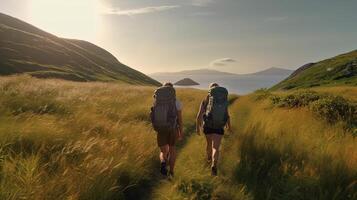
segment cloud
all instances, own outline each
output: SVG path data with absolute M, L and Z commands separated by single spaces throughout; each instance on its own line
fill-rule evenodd
M 135 9 L 121 10 L 113 9 L 105 11 L 104 14 L 108 14 L 124 16 L 129 16 L 145 14 L 157 12 L 160 12 L 175 9 L 181 7 L 180 5 L 169 5 L 167 6 L 156 6 L 139 8 Z
M 210 65 L 213 66 L 225 66 L 231 63 L 233 63 L 237 62 L 235 59 L 231 58 L 220 58 L 222 59 L 217 59 L 211 62 Z
M 283 21 L 288 19 L 288 17 L 268 17 L 267 19 L 266 17 L 264 21 L 269 22 L 278 22 Z
M 195 6 L 205 6 L 214 2 L 214 0 L 192 0 L 192 5 Z

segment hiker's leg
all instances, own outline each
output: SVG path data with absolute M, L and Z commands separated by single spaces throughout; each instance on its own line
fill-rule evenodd
M 165 162 L 166 163 L 168 158 L 169 150 L 169 146 L 167 145 L 163 146 L 161 146 L 160 149 L 160 159 L 161 163 Z
M 212 140 L 212 134 L 207 134 L 205 135 L 206 139 L 206 143 L 207 141 L 206 146 L 206 150 L 207 160 L 212 160 L 212 143 L 213 145 Z
M 221 142 L 222 136 L 223 135 L 216 134 L 212 134 L 213 147 L 212 152 L 212 167 L 217 167 L 217 164 L 219 156 L 219 150 Z
M 169 157 L 170 173 L 172 173 L 173 175 L 174 169 L 176 158 L 176 150 L 175 146 L 169 146 Z

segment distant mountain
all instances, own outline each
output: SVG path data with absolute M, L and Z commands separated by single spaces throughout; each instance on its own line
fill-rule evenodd
M 185 78 L 181 80 L 180 80 L 175 83 L 174 84 L 174 85 L 183 86 L 193 86 L 200 85 L 200 84 L 189 78 Z
M 227 88 L 230 92 L 238 94 L 244 94 L 252 92 L 260 88 L 265 88 L 270 87 L 274 85 L 288 77 L 293 71 L 284 69 L 275 68 L 271 68 L 260 72 L 249 74 L 237 74 L 208 69 L 190 70 L 183 71 L 179 72 L 175 72 L 159 73 L 151 74 L 152 77 L 162 82 L 176 82 L 181 80 L 185 78 L 189 78 L 200 84 L 194 87 L 201 89 L 207 89 L 210 83 L 215 82 Z
M 189 75 L 193 75 L 212 76 L 239 76 L 244 75 L 242 76 L 249 75 L 283 75 L 287 76 L 291 74 L 293 70 L 272 67 L 265 70 L 253 73 L 247 74 L 238 74 L 232 73 L 209 69 L 187 70 L 176 72 L 162 72 L 150 74 L 153 76 L 176 76 L 180 75 L 182 76 Z
M 287 76 L 294 72 L 293 70 L 286 69 L 273 67 L 262 71 L 261 71 L 254 73 L 250 74 L 253 75 L 283 75 Z
M 33 26 L 15 18 L 0 13 L 0 75 L 7 75 L 23 73 L 42 78 L 58 78 L 76 81 L 115 81 L 133 84 L 152 85 L 158 85 L 159 83 L 153 79 L 121 63 L 111 54 L 105 50 L 95 45 L 85 41 L 60 38 L 45 32 Z
M 204 69 L 199 69 L 197 70 L 187 70 L 176 72 L 161 72 L 150 74 L 153 76 L 171 76 L 175 75 L 175 76 L 179 75 L 183 76 L 188 75 L 194 75 L 211 76 L 216 76 L 227 75 L 225 76 L 237 75 L 237 74 L 225 72 L 217 71 L 218 70 Z
M 310 63 L 303 66 L 298 69 L 286 79 L 281 82 L 271 89 L 282 89 L 305 88 L 318 86 L 331 85 L 352 85 L 357 86 L 357 50 L 347 53 L 331 58 L 315 63 Z

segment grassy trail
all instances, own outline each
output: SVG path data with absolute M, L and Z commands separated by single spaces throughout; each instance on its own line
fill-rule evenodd
M 222 142 L 222 149 L 219 164 L 220 174 L 217 178 L 210 175 L 210 167 L 206 160 L 206 155 L 205 151 L 206 143 L 204 135 L 191 135 L 183 147 L 179 150 L 177 159 L 175 177 L 171 180 L 161 180 L 158 186 L 153 191 L 151 195 L 151 199 L 233 199 L 250 199 L 250 196 L 246 194 L 245 187 L 238 184 L 232 184 L 232 179 L 235 165 L 239 162 L 239 152 L 232 153 L 234 147 L 237 140 L 235 139 L 243 129 L 246 114 L 249 112 L 249 107 L 243 106 L 235 99 L 230 102 L 233 110 L 240 109 L 239 113 L 235 113 L 233 119 L 238 124 L 234 124 L 234 134 L 225 136 Z
M 71 199 L 75 200 L 88 199 L 207 199 L 305 199 L 310 200 L 319 199 L 352 200 L 357 199 L 357 141 L 350 127 L 348 130 L 345 122 L 331 123 L 318 116 L 307 107 L 284 108 L 272 104 L 270 96 L 282 94 L 257 93 L 231 100 L 230 112 L 234 131 L 234 135 L 226 135 L 223 140 L 219 165 L 219 176 L 212 179 L 209 167 L 205 159 L 205 137 L 194 134 L 195 116 L 200 103 L 207 93 L 199 90 L 178 89 L 178 97 L 184 105 L 184 130 L 187 135 L 186 140 L 180 143 L 175 178 L 170 181 L 161 177 L 159 173 L 158 151 L 155 135 L 148 118 L 154 88 L 101 83 L 77 83 L 54 80 L 40 80 L 25 76 L 0 78 L 0 199 Z M 342 96 L 356 103 L 355 93 L 357 88 L 319 88 L 319 93 L 324 92 Z M 328 101 L 322 101 L 321 105 L 330 105 Z
M 171 181 L 163 180 L 154 188 L 150 199 L 200 199 L 204 200 L 215 199 L 236 199 L 240 200 L 253 199 L 345 199 L 357 199 L 357 176 L 356 167 L 357 155 L 355 150 L 356 140 L 350 133 L 345 131 L 339 124 L 329 124 L 320 119 L 304 108 L 296 109 L 280 109 L 272 107 L 269 101 L 256 100 L 256 96 L 251 95 L 242 97 L 231 105 L 230 109 L 234 131 L 234 135 L 225 135 L 222 144 L 219 165 L 219 177 L 211 177 L 209 167 L 205 159 L 205 136 L 192 135 L 188 140 L 185 146 L 180 150 L 177 161 L 175 178 Z

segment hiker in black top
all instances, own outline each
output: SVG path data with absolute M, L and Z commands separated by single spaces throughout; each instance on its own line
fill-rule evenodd
M 229 132 L 232 132 L 231 129 L 230 117 L 228 111 L 228 93 L 226 89 L 220 86 L 216 83 L 211 83 L 209 89 L 209 95 L 201 102 L 200 109 L 197 115 L 196 124 L 196 130 L 199 135 L 202 127 L 206 138 L 207 144 L 206 150 L 207 154 L 207 160 L 211 165 L 212 175 L 217 175 L 217 165 L 219 154 L 219 150 L 221 142 L 222 137 L 224 134 L 224 128 L 227 127 Z

